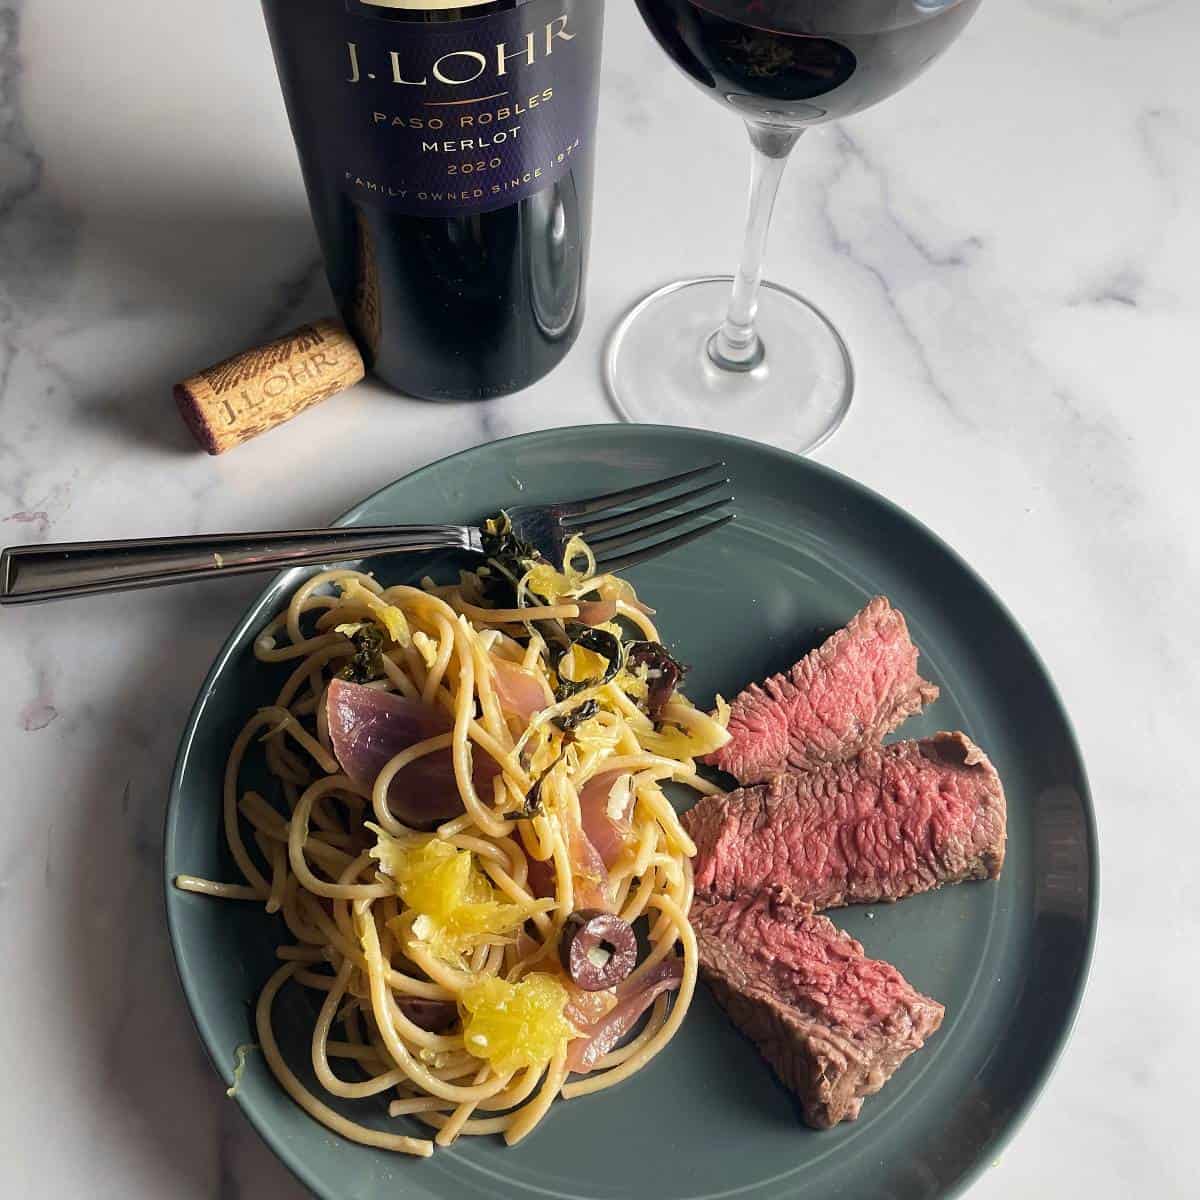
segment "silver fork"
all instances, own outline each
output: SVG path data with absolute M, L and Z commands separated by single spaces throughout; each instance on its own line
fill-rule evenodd
M 468 525 L 371 527 L 53 544 L 8 548 L 0 556 L 0 605 L 15 605 L 160 586 L 309 565 L 335 564 L 363 558 L 449 550 L 483 555 L 482 529 Z M 604 571 L 619 571 L 684 546 L 735 520 L 732 513 L 694 525 L 732 502 L 731 494 L 699 505 L 701 499 L 731 484 L 726 477 L 678 491 L 726 467 L 722 462 L 590 499 L 539 506 L 520 506 L 506 510 L 516 535 L 561 567 L 564 547 L 574 535 L 586 538 Z M 647 520 L 668 513 L 662 520 Z

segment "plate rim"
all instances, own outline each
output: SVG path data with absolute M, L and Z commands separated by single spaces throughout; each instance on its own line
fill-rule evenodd
M 913 528 L 949 558 L 994 603 L 1040 671 L 1062 725 L 1079 777 L 1079 790 L 1089 870 L 1086 931 L 1080 965 L 1061 1024 L 1019 1108 L 974 1162 L 940 1193 L 939 1200 L 955 1200 L 964 1196 L 1006 1149 L 1037 1108 L 1074 1032 L 1090 981 L 1097 942 L 1101 900 L 1099 833 L 1093 794 L 1079 736 L 1056 681 L 1029 634 L 997 590 L 950 543 L 918 517 L 864 483 L 821 462 L 748 438 L 712 431 L 666 425 L 609 423 L 561 426 L 525 432 L 477 444 L 443 456 L 397 477 L 364 497 L 332 522 L 333 528 L 351 525 L 369 506 L 399 484 L 410 482 L 476 454 L 572 436 L 590 437 L 623 429 L 657 434 L 693 436 L 754 451 L 848 489 L 859 498 L 882 506 L 890 515 Z M 218 682 L 244 638 L 288 576 L 314 569 L 300 566 L 273 575 L 229 633 L 205 677 L 183 727 L 170 780 L 163 830 L 163 901 L 174 969 L 195 1031 L 217 1076 L 231 1087 L 234 1073 L 218 1058 L 215 1042 L 201 1017 L 196 989 L 182 967 L 182 937 L 174 914 L 181 894 L 175 887 L 171 861 L 172 836 L 179 819 L 182 789 L 199 723 Z M 334 1200 L 302 1160 L 240 1091 L 231 1098 L 272 1153 L 314 1196 Z

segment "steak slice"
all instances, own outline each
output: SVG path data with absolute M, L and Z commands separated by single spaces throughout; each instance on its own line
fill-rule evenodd
M 917 668 L 918 651 L 910 639 L 905 619 L 884 597 L 876 597 L 841 630 L 785 673 L 746 688 L 733 702 L 729 727 L 731 742 L 705 760 L 736 777 L 743 784 L 760 782 L 786 770 L 804 771 L 852 758 L 866 748 L 880 743 L 884 737 L 938 696 L 938 688 L 920 677 Z
M 782 775 L 767 784 L 704 798 L 682 818 L 699 851 L 694 862 L 696 892 L 723 897 L 752 894 L 765 887 L 780 886 L 818 910 L 849 904 L 889 901 L 970 879 L 998 878 L 1006 847 L 1006 803 L 1001 781 L 985 754 L 962 733 L 942 733 L 926 741 L 901 743 L 864 751 L 858 759 L 801 775 Z
M 754 1042 L 783 1083 L 799 1097 L 807 1123 L 821 1130 L 858 1117 L 864 1097 L 878 1092 L 902 1063 L 939 1027 L 944 1017 L 944 1006 L 914 990 L 893 966 L 867 958 L 861 944 L 784 892 L 772 890 L 730 901 L 697 899 L 691 910 L 704 979 L 734 1024 Z

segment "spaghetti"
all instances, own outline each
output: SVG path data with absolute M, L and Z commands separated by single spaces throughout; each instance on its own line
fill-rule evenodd
M 555 1100 L 597 1092 L 635 1074 L 663 1049 L 683 1022 L 697 981 L 697 951 L 688 921 L 694 848 L 661 787 L 669 779 L 705 793 L 717 790 L 697 774 L 695 760 L 726 743 L 724 704 L 710 717 L 684 698 L 651 616 L 626 581 L 597 573 L 587 546 L 576 542 L 561 573 L 528 553 L 500 555 L 453 586 L 382 587 L 373 577 L 349 570 L 328 571 L 308 580 L 254 642 L 259 662 L 292 666 L 274 704 L 255 712 L 234 742 L 224 778 L 223 829 L 242 882 L 230 884 L 179 876 L 181 890 L 258 903 L 281 915 L 291 937 L 256 1006 L 257 1033 L 266 1063 L 284 1090 L 315 1119 L 353 1142 L 423 1157 L 465 1135 L 500 1134 L 513 1145 L 534 1129 Z M 324 1093 L 347 1101 L 389 1097 L 391 1118 L 410 1117 L 434 1129 L 433 1141 L 350 1121 L 307 1087 L 283 1060 L 272 1026 L 275 997 L 284 986 L 306 987 L 321 1001 L 311 1038 L 312 1069 Z M 646 928 L 641 961 L 620 985 L 589 991 L 564 967 L 559 947 L 570 919 L 579 909 L 600 910 Z M 417 713 L 422 728 L 366 772 L 343 725 L 347 698 L 382 719 Z M 278 794 L 276 802 L 239 785 L 244 760 L 259 745 Z M 432 824 L 416 819 L 440 778 L 450 789 Z

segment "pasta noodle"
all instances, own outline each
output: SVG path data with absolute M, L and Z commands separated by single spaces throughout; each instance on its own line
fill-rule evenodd
M 697 949 L 688 921 L 693 848 L 661 786 L 669 779 L 705 793 L 716 790 L 696 772 L 695 760 L 728 740 L 721 720 L 698 710 L 676 689 L 665 706 L 648 701 L 653 676 L 626 665 L 623 639 L 658 643 L 658 630 L 626 582 L 596 573 L 591 553 L 579 543 L 570 548 L 564 573 L 533 562 L 498 607 L 487 599 L 497 570 L 463 575 L 457 586 L 383 587 L 371 576 L 341 569 L 309 579 L 253 643 L 260 663 L 285 665 L 289 673 L 274 703 L 253 714 L 233 744 L 225 772 L 221 822 L 241 882 L 222 883 L 181 875 L 175 886 L 202 895 L 262 904 L 280 916 L 293 941 L 278 947 L 279 966 L 262 991 L 256 1010 L 257 1037 L 268 1067 L 297 1104 L 332 1131 L 365 1145 L 424 1157 L 462 1136 L 498 1134 L 514 1145 L 531 1133 L 556 1099 L 587 1095 L 631 1077 L 663 1049 L 684 1021 L 697 979 Z M 572 1080 L 572 1042 L 593 1032 L 573 1006 L 582 995 L 558 960 L 565 923 L 596 898 L 627 922 L 645 921 L 649 948 L 609 1005 L 676 960 L 677 993 L 656 995 L 639 1030 Z M 437 715 L 444 731 L 400 747 L 366 787 L 342 761 L 327 699 L 333 682 L 355 671 L 366 653 L 374 677 L 355 682 Z M 272 1026 L 276 995 L 286 986 L 310 989 L 320 1006 L 311 1034 L 311 1064 L 320 1088 L 331 1097 L 364 1102 L 390 1095 L 389 1116 L 430 1126 L 431 1138 L 382 1131 L 334 1112 L 284 1061 Z M 396 801 L 431 763 L 446 763 L 461 814 L 417 829 Z M 486 1004 L 487 989 L 501 986 L 555 998 L 544 1025 L 527 1045 Z M 480 926 L 466 935 L 434 903 L 452 875 Z M 243 764 L 258 747 L 276 784 L 276 798 L 240 786 Z M 580 850 L 599 811 L 618 839 L 603 866 Z M 584 637 L 578 619 L 595 596 L 617 617 Z M 480 1011 L 500 1034 L 478 1032 Z M 438 1011 L 438 1021 L 421 1020 L 422 1004 Z

